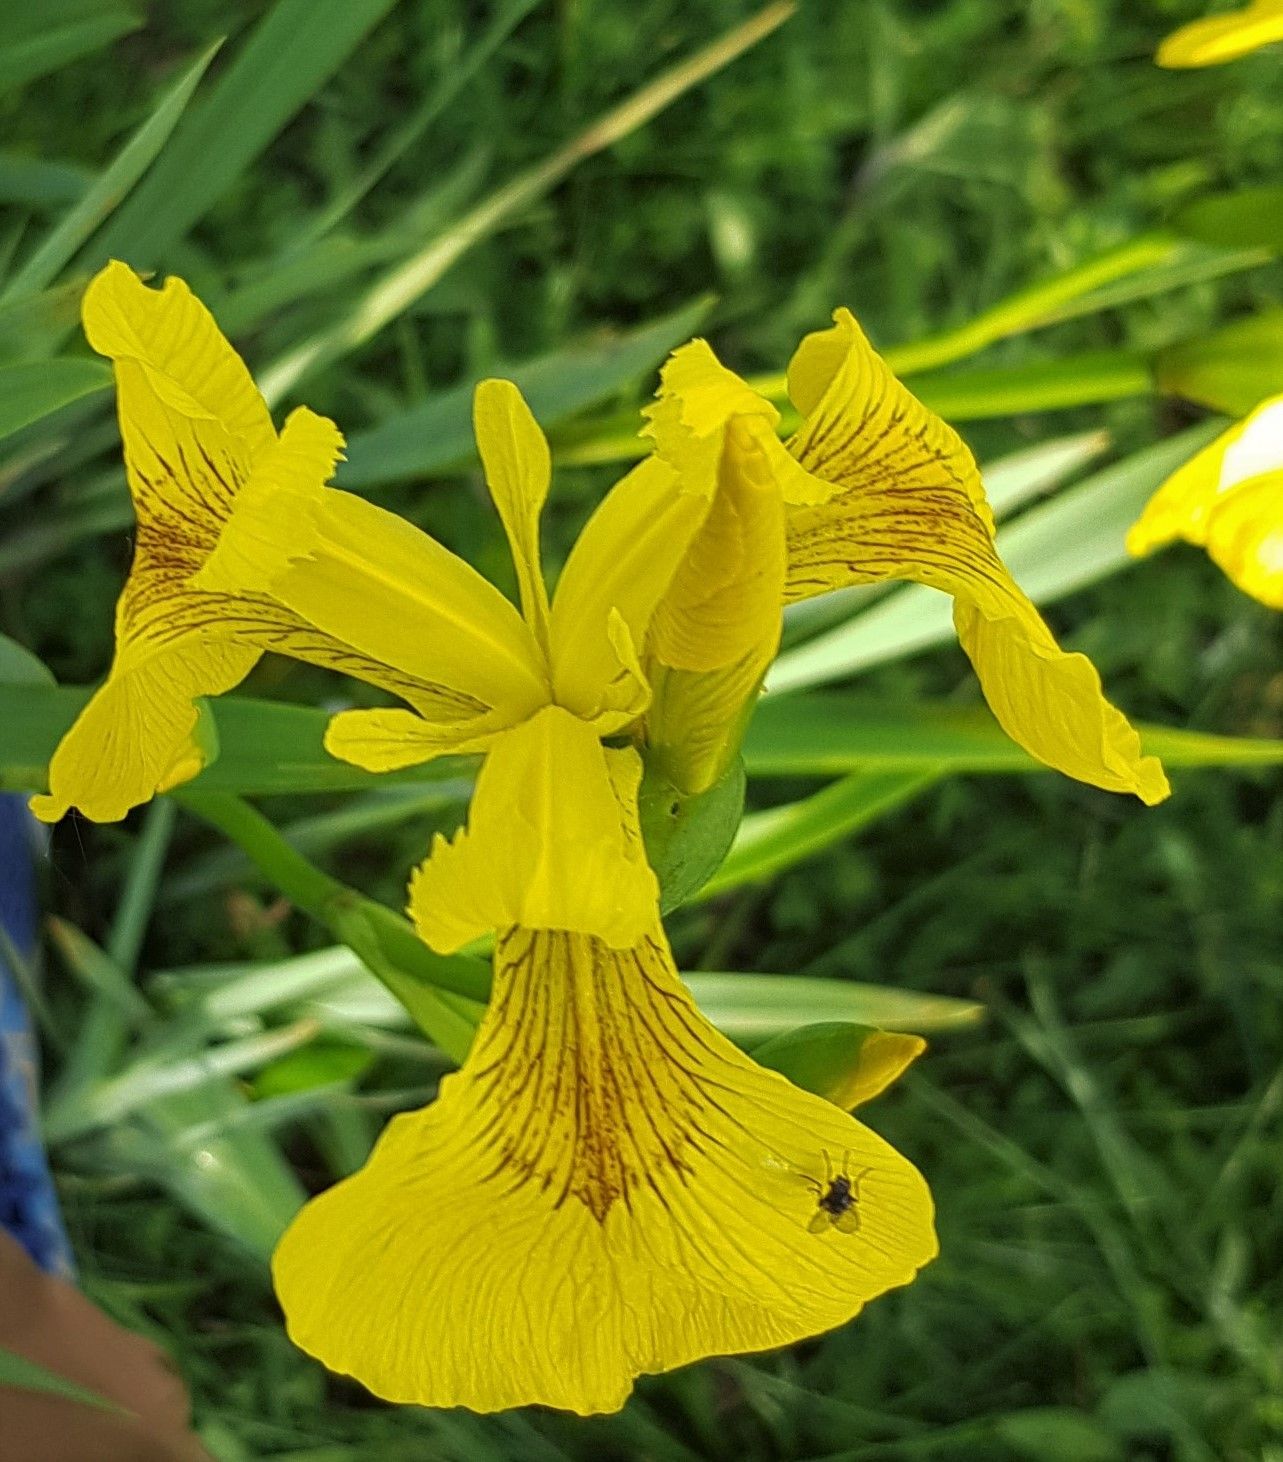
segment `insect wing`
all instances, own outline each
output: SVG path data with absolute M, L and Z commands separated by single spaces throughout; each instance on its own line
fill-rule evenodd
M 825 1233 L 834 1221 L 831 1215 L 825 1209 L 819 1209 L 812 1217 L 808 1224 L 808 1232 L 815 1234 Z
M 857 1205 L 853 1205 L 833 1219 L 833 1225 L 840 1232 L 848 1234 L 858 1232 L 861 1226 L 860 1214 Z

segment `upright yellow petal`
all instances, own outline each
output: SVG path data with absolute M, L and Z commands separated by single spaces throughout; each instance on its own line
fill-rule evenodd
M 1166 38 L 1159 49 L 1156 59 L 1159 65 L 1170 68 L 1204 67 L 1231 61 L 1269 44 L 1283 40 L 1283 0 L 1255 0 L 1250 5 L 1230 13 L 1210 16 L 1184 26 Z
M 638 1375 L 672 1369 L 704 1356 L 778 1347 L 839 1325 L 887 1290 L 908 1283 L 936 1253 L 930 1196 L 919 1173 L 883 1140 L 842 1111 L 755 1064 L 708 1025 L 680 981 L 659 930 L 625 951 L 567 932 L 514 929 L 498 940 L 494 997 L 464 1069 L 445 1080 L 433 1106 L 393 1119 L 363 1170 L 307 1204 L 278 1247 L 272 1269 L 291 1337 L 305 1350 L 389 1400 L 488 1411 L 536 1403 L 585 1414 L 619 1409 Z M 838 1175 L 853 1183 L 853 1201 L 839 1228 L 819 1204 Z
M 807 417 L 788 447 L 805 470 L 838 489 L 823 505 L 795 507 L 788 516 L 788 599 L 795 600 L 848 585 L 908 577 L 955 597 L 955 625 L 991 707 L 1008 734 L 1038 760 L 1080 780 L 1156 803 L 1170 791 L 1157 759 L 1141 755 L 1139 738 L 1121 713 L 1104 698 L 1098 673 L 1084 655 L 1063 653 L 1036 609 L 1013 580 L 994 547 L 993 522 L 974 461 L 961 439 L 902 386 L 872 349 L 848 311 L 837 312 L 835 328 L 803 341 L 789 376 Z
M 551 457 L 546 438 L 516 385 L 508 380 L 492 379 L 479 383 L 474 396 L 474 430 L 489 489 L 506 532 L 514 560 L 524 616 L 546 653 L 548 642 L 548 599 L 541 566 L 539 521 L 551 482 Z
M 576 540 L 558 581 L 551 611 L 551 655 L 556 701 L 589 721 L 620 704 L 621 659 L 618 642 L 611 632 L 611 614 L 616 614 L 634 649 L 643 645 L 654 608 L 669 585 L 682 556 L 708 510 L 709 498 L 681 490 L 675 470 L 652 456 L 633 469 L 606 495 Z M 623 703 L 641 713 L 635 686 L 624 686 Z
M 715 494 L 707 515 L 652 618 L 645 665 L 653 693 L 645 731 L 650 754 L 664 776 L 687 795 L 696 795 L 714 785 L 736 754 L 763 678 L 778 648 L 786 570 L 784 505 L 773 466 L 774 427 L 759 417 L 737 416 L 726 426 Z
M 649 422 L 643 433 L 654 439 L 656 454 L 678 473 L 682 486 L 689 492 L 710 498 L 715 490 L 722 461 L 726 430 L 732 419 L 758 423 L 754 434 L 759 450 L 769 458 L 785 503 L 812 503 L 824 500 L 833 489 L 799 468 L 774 434 L 780 419 L 778 410 L 737 375 L 722 365 L 705 340 L 695 340 L 673 352 L 661 372 L 661 388 L 656 402 L 644 410 Z
M 603 748 L 593 727 L 559 706 L 549 706 L 493 742 L 474 791 L 467 827 L 448 842 L 438 835 L 429 858 L 414 875 L 410 889 L 410 912 L 421 935 L 438 952 L 453 952 L 483 934 L 513 926 L 566 929 L 597 936 L 617 947 L 632 944 L 652 921 L 658 898 L 658 885 L 646 859 L 637 825 L 636 796 L 642 764 L 634 751 Z

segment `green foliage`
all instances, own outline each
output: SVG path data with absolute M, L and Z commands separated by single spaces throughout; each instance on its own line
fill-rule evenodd
M 1203 3 L 814 4 L 599 147 L 590 129 L 646 87 L 754 18 L 752 0 L 650 0 L 636 6 L 182 2 L 150 13 L 94 0 L 4 7 L 0 366 L 0 631 L 74 684 L 105 670 L 129 522 L 103 371 L 69 331 L 83 274 L 108 253 L 187 276 L 230 325 L 257 371 L 339 416 L 353 444 L 346 485 L 372 488 L 498 579 L 508 572 L 464 432 L 468 384 L 513 362 L 555 438 L 560 463 L 547 540 L 554 563 L 635 442 L 636 409 L 670 340 L 700 328 L 738 368 L 778 373 L 797 338 L 845 301 L 991 463 L 1008 561 L 1130 713 L 1184 734 L 1146 736 L 1181 771 L 1172 802 L 1151 812 L 1032 770 L 982 713 L 942 601 L 908 586 L 803 608 L 746 744 L 751 812 L 716 882 L 670 926 L 703 1008 L 745 1043 L 823 1019 L 937 1032 L 929 1055 L 868 1117 L 931 1177 L 944 1254 L 917 1284 L 812 1345 L 646 1381 L 621 1416 L 582 1423 L 539 1413 L 484 1419 L 379 1408 L 290 1349 L 260 1261 L 304 1195 L 359 1164 L 389 1111 L 428 1099 L 447 1064 L 345 946 L 170 800 L 118 828 L 66 823 L 50 845 L 47 1111 L 69 1221 L 91 1293 L 170 1350 L 194 1392 L 201 1435 L 218 1458 L 1139 1458 L 1247 1462 L 1279 1449 L 1280 1009 L 1277 950 L 1283 831 L 1277 811 L 1280 620 L 1240 597 L 1193 551 L 1127 566 L 1120 535 L 1151 488 L 1216 428 L 1186 401 L 1237 411 L 1264 394 L 1280 285 L 1277 158 L 1283 111 L 1275 53 L 1195 76 L 1156 71 L 1156 40 Z M 467 800 L 469 766 L 443 763 L 390 786 L 324 756 L 320 706 L 366 692 L 269 660 L 240 698 L 211 705 L 220 753 L 195 790 L 261 796 L 287 843 L 323 874 L 393 907 L 434 831 L 453 831 Z M 2 785 L 30 789 L 83 694 L 46 686 L 29 656 L 0 640 Z M 404 928 L 355 903 L 348 942 L 405 975 Z

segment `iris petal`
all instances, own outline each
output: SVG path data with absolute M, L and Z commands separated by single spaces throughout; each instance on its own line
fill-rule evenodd
M 936 1252 L 929 1193 L 912 1165 L 848 1114 L 757 1066 L 714 1030 L 691 1002 L 658 930 L 623 951 L 568 932 L 514 929 L 498 940 L 494 997 L 464 1069 L 446 1080 L 432 1107 L 394 1119 L 364 1169 L 306 1205 L 276 1250 L 273 1273 L 292 1337 L 301 1347 L 389 1400 L 490 1411 L 536 1402 L 588 1414 L 620 1408 L 637 1377 L 708 1356 L 781 1346 L 842 1323 L 887 1289 L 908 1283 Z M 817 1201 L 838 1172 L 851 1176 L 857 1195 L 839 1231 Z

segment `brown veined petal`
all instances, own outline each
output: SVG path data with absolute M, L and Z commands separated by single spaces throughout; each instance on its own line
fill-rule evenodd
M 199 718 L 195 698 L 230 690 L 243 679 L 260 656 L 256 649 L 224 641 L 205 644 L 186 642 L 154 654 L 134 666 L 117 664 L 107 682 L 97 691 L 58 746 L 49 766 L 49 793 L 31 798 L 31 811 L 44 822 L 56 822 L 74 805 L 93 821 L 110 822 L 123 818 L 131 808 L 150 799 L 157 791 L 196 774 L 204 759 L 191 737 Z
M 1008 734 L 1036 759 L 1079 780 L 1113 791 L 1133 793 L 1149 804 L 1163 799 L 1170 790 L 1157 758 L 1141 755 L 1139 738 L 1124 716 L 1105 699 L 1098 674 L 1086 656 L 1062 652 L 1044 621 L 1004 566 L 994 543 L 993 521 L 973 458 L 956 433 L 905 390 L 871 348 L 848 311 L 838 311 L 834 328 L 804 340 L 790 368 L 790 388 L 807 417 L 788 447 L 805 469 L 840 489 L 827 503 L 793 508 L 788 515 L 788 601 L 854 584 L 908 578 L 953 595 L 955 625 L 992 710 Z
M 212 547 L 237 490 L 247 478 L 257 456 L 276 440 L 268 412 L 247 370 L 204 307 L 182 280 L 170 277 L 161 290 L 150 289 L 125 265 L 112 261 L 90 282 L 81 305 L 85 332 L 93 348 L 113 361 L 127 477 L 139 520 L 137 562 L 143 566 L 152 558 L 169 571 L 194 571 Z
M 664 1371 L 706 1356 L 767 1350 L 831 1329 L 891 1288 L 907 1284 L 936 1253 L 931 1200 L 923 1179 L 909 1162 L 855 1118 L 756 1065 L 714 1029 L 692 1003 L 658 929 L 629 950 L 614 950 L 587 936 L 515 929 L 497 942 L 494 996 L 466 1064 L 428 1109 L 394 1118 L 363 1170 L 307 1204 L 283 1238 L 272 1267 L 291 1336 L 303 1349 L 391 1401 L 488 1411 L 539 1403 L 583 1414 L 617 1410 L 639 1375 Z M 853 1200 L 840 1215 L 820 1205 L 836 1177 L 848 1178 Z
M 288 500 L 275 498 L 251 515 L 234 514 L 200 582 L 236 593 L 260 588 L 308 624 L 412 682 L 461 697 L 482 710 L 495 710 L 508 725 L 519 721 L 549 699 L 548 678 L 539 646 L 514 606 L 466 562 L 405 519 L 349 493 L 329 488 L 316 494 L 305 510 L 291 511 Z

